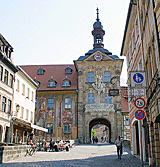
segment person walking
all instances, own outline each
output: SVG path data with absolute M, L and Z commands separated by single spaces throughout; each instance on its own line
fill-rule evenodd
M 121 161 L 122 150 L 123 142 L 121 138 L 120 137 L 119 135 L 118 138 L 115 143 L 115 144 L 117 148 L 118 160 L 120 158 Z

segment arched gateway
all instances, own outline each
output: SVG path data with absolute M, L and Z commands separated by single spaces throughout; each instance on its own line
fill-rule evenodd
M 96 21 L 93 25 L 93 29 L 92 33 L 93 37 L 93 49 L 89 50 L 84 56 L 80 56 L 77 60 L 74 61 L 75 66 L 78 73 L 78 96 L 77 100 L 78 104 L 77 112 L 78 129 L 77 134 L 78 132 L 78 138 L 80 143 L 90 143 L 91 134 L 90 132 L 92 127 L 96 124 L 100 123 L 109 127 L 110 133 L 110 142 L 114 143 L 118 135 L 122 136 L 122 117 L 121 108 L 120 85 L 120 76 L 122 68 L 123 60 L 118 57 L 119 56 L 114 55 L 106 49 L 104 49 L 103 38 L 105 32 L 99 18 L 99 11 L 97 7 L 97 17 Z
M 109 139 L 108 139 L 110 143 L 111 141 L 111 126 L 110 122 L 106 119 L 102 118 L 96 118 L 94 119 L 89 123 L 89 128 L 90 140 L 91 142 L 91 131 L 94 126 L 97 125 L 101 124 L 102 125 L 106 125 L 108 127 L 109 131 Z

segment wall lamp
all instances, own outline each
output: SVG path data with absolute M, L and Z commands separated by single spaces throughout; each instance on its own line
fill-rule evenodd
M 17 104 L 16 107 L 16 111 L 18 112 L 20 108 L 19 104 Z

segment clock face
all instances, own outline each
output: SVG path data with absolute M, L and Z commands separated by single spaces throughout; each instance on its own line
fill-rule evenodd
M 103 58 L 101 53 L 97 52 L 94 56 L 94 59 L 97 61 L 101 61 L 102 59 Z

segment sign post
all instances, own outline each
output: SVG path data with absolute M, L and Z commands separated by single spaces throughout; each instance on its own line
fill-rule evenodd
M 145 112 L 142 110 L 145 105 L 145 100 L 142 98 L 140 97 L 145 96 L 145 88 L 147 87 L 146 80 L 146 72 L 144 71 L 130 71 L 130 86 L 132 89 L 133 96 L 137 96 L 140 98 L 136 98 L 136 100 L 134 102 L 135 107 L 138 109 L 135 113 L 135 118 L 139 120 L 140 122 L 140 128 L 139 126 L 140 132 L 140 137 L 141 151 L 141 155 L 142 167 L 143 167 L 143 158 L 142 141 L 142 122 L 145 117 Z

